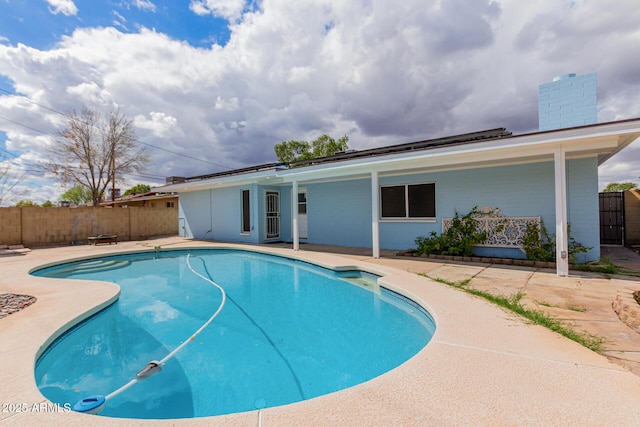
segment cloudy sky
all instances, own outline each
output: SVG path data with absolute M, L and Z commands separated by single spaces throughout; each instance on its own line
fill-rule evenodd
M 127 188 L 138 183 L 162 184 L 167 175 L 191 176 L 274 161 L 273 145 L 286 139 L 312 140 L 325 132 L 337 138 L 347 134 L 351 148 L 364 149 L 498 127 L 518 133 L 538 130 L 537 86 L 565 73 L 597 73 L 599 122 L 640 117 L 640 8 L 635 0 L 403 0 L 184 0 L 0 0 L 0 159 L 10 163 L 10 171 L 19 175 L 27 198 L 40 202 L 48 199 L 56 201 L 63 190 L 59 182 L 39 171 L 46 158 L 43 149 L 63 122 L 59 113 L 86 107 L 105 112 L 117 108 L 133 119 L 139 140 L 148 147 L 152 161 L 144 175 L 127 177 Z M 600 184 L 627 181 L 640 182 L 640 140 L 600 168 Z

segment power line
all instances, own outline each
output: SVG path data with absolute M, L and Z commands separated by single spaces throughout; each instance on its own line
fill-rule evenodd
M 23 98 L 29 102 L 35 105 L 50 111 L 60 115 L 65 116 L 65 114 L 61 112 L 51 108 L 38 103 L 32 100 L 28 97 L 24 95 L 20 95 L 15 93 L 13 93 L 4 89 L 0 88 L 0 91 L 8 94 L 13 96 Z
M 176 152 L 160 147 L 147 143 L 140 141 L 136 141 L 144 145 L 160 150 L 189 159 L 198 161 L 210 164 L 227 169 L 228 170 L 234 169 L 229 166 L 194 157 L 184 154 Z M 35 105 L 60 115 L 65 118 L 69 115 L 62 112 L 46 106 L 36 102 L 32 100 L 26 96 L 13 93 L 4 89 L 0 88 L 0 91 L 8 94 L 14 96 L 23 98 L 29 102 Z M 35 131 L 43 134 L 47 134 L 47 133 L 33 128 L 29 126 L 12 120 L 5 117 L 0 116 L 1 118 L 13 123 Z
M 150 144 L 139 141 L 138 140 L 139 143 L 173 154 L 177 155 L 194 160 L 195 160 L 211 164 L 213 165 L 222 167 L 226 169 L 230 170 L 233 169 L 227 166 L 213 162 L 211 162 L 206 160 L 193 157 L 188 155 L 182 154 Z
M 15 124 L 21 126 L 39 133 L 47 135 L 47 133 L 43 131 L 39 130 L 24 124 L 10 119 L 3 116 L 0 116 L 0 118 Z
M 19 159 L 34 166 L 43 168 L 43 166 L 38 164 L 39 163 L 34 162 L 18 156 L 19 155 L 14 154 L 7 150 L 2 148 L 0 148 L 0 151 L 7 153 L 9 155 L 14 158 Z

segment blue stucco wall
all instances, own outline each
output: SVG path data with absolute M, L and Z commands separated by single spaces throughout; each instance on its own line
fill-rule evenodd
M 424 229 L 426 235 L 432 230 L 441 233 L 441 218 L 453 216 L 456 209 L 461 215 L 469 212 L 474 206 L 500 208 L 503 215 L 516 217 L 521 216 L 541 216 L 550 234 L 555 234 L 555 212 L 554 167 L 553 162 L 542 163 L 427 174 L 422 176 L 424 182 L 432 181 L 436 183 L 436 206 L 438 218 L 435 224 L 416 224 L 415 229 Z M 568 220 L 571 225 L 571 235 L 581 244 L 593 248 L 585 255 L 581 255 L 581 262 L 599 259 L 599 226 L 597 160 L 594 158 L 567 160 L 567 202 Z M 413 247 L 411 239 L 412 229 L 405 224 L 381 223 L 381 244 L 391 249 Z M 524 258 L 524 254 L 518 249 L 476 248 L 477 255 Z M 393 177 L 394 181 L 401 182 L 402 177 Z
M 259 202 L 259 197 L 256 185 L 236 187 L 181 193 L 179 200 L 179 214 L 181 218 L 185 218 L 185 237 L 199 239 L 249 243 L 258 243 L 261 229 L 257 216 L 256 208 Z M 249 234 L 241 234 L 241 215 L 242 197 L 241 191 L 245 189 L 250 189 L 251 207 L 251 223 L 252 229 Z
M 380 244 L 382 249 L 406 249 L 415 247 L 415 237 L 428 235 L 432 230 L 439 234 L 442 228 L 441 217 L 452 217 L 456 210 L 461 214 L 467 214 L 474 206 L 499 208 L 504 216 L 540 216 L 551 234 L 555 233 L 555 195 L 553 162 L 520 165 L 387 177 L 380 177 L 380 185 L 421 183 L 436 182 L 436 209 L 437 217 L 435 221 L 380 221 Z M 371 192 L 369 179 L 307 185 L 309 233 L 308 242 L 359 247 L 371 247 Z M 599 225 L 597 179 L 597 162 L 595 158 L 572 160 L 567 161 L 568 213 L 572 235 L 578 242 L 594 248 L 581 261 L 599 259 Z M 480 255 L 524 258 L 523 252 L 517 249 L 479 248 L 475 252 Z
M 415 174 L 379 178 L 380 185 L 423 183 L 436 183 L 436 219 L 432 221 L 380 221 L 380 245 L 382 249 L 406 249 L 415 247 L 415 237 L 428 235 L 432 231 L 441 233 L 441 217 L 453 217 L 455 210 L 464 215 L 475 206 L 499 208 L 504 216 L 541 216 L 550 234 L 555 232 L 554 162 L 444 172 Z M 261 243 L 265 241 L 265 223 L 264 214 L 265 190 L 276 190 L 280 192 L 281 210 L 281 241 L 292 241 L 291 216 L 292 211 L 291 186 L 265 186 L 252 185 L 180 194 L 180 216 L 186 218 L 187 237 L 202 238 L 234 242 Z M 370 248 L 372 243 L 371 218 L 371 186 L 369 178 L 336 182 L 304 184 L 307 194 L 308 243 Z M 572 235 L 579 243 L 594 248 L 579 261 L 591 261 L 599 258 L 599 227 L 597 161 L 594 157 L 567 161 L 568 214 Z M 248 235 L 241 235 L 241 189 L 251 189 L 252 217 L 252 232 Z M 525 257 L 522 252 L 515 249 L 480 248 L 475 252 L 480 255 L 494 256 Z
M 304 185 L 307 189 L 307 196 L 308 242 L 313 243 L 357 247 L 371 247 L 372 238 L 371 215 L 371 185 L 369 179 L 362 179 L 327 183 Z
M 188 238 L 202 238 L 211 227 L 211 203 L 209 191 L 201 191 L 197 192 L 190 192 L 180 193 L 179 200 L 179 218 L 184 227 L 184 236 Z
M 578 256 L 578 262 L 600 260 L 599 206 L 597 163 L 597 158 L 573 159 L 567 162 L 567 185 L 568 189 L 567 202 L 568 221 L 570 225 L 571 236 L 584 246 L 592 248 L 589 252 Z
M 415 237 L 425 236 L 434 231 L 439 234 L 442 229 L 442 217 L 453 217 L 456 211 L 463 215 L 467 213 L 475 206 L 481 208 L 485 206 L 501 209 L 501 213 L 506 216 L 541 216 L 546 223 L 554 224 L 555 213 L 554 202 L 554 168 L 552 162 L 465 170 L 416 175 L 405 177 L 398 176 L 381 180 L 381 184 L 436 182 L 436 208 L 437 218 L 435 222 L 428 223 L 422 222 L 413 223 L 381 222 L 381 247 L 389 249 L 405 249 L 415 247 Z M 522 251 L 511 249 L 489 248 L 477 248 L 476 253 L 480 255 L 497 256 L 524 257 Z

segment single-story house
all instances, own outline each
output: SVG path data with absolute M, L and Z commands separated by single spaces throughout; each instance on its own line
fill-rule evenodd
M 627 120 L 517 135 L 513 135 L 503 128 L 359 151 L 351 150 L 300 164 L 275 163 L 201 176 L 186 178 L 155 190 L 179 193 L 179 231 L 184 237 L 256 244 L 277 241 L 291 241 L 295 250 L 301 242 L 371 248 L 374 257 L 378 257 L 381 249 L 405 249 L 415 247 L 415 237 L 441 232 L 445 223 L 457 212 L 464 215 L 474 207 L 490 207 L 486 212 L 499 212 L 503 219 L 513 220 L 515 231 L 531 218 L 542 220 L 549 231 L 556 235 L 558 275 L 568 275 L 567 224 L 571 226 L 571 237 L 590 249 L 581 261 L 599 260 L 598 166 L 640 136 L 640 119 Z M 524 257 L 515 238 L 505 235 L 491 245 L 477 248 L 479 255 Z
M 119 197 L 112 201 L 106 201 L 101 203 L 100 206 L 119 207 L 127 207 L 132 206 L 152 208 L 174 208 L 178 206 L 178 193 L 151 191 L 149 192 L 134 194 Z

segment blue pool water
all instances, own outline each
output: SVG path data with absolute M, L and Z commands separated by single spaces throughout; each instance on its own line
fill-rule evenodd
M 90 395 L 107 395 L 130 381 L 149 361 L 160 360 L 195 332 L 217 309 L 222 299 L 220 290 L 188 270 L 187 255 L 194 270 L 222 286 L 227 293 L 227 301 L 219 315 L 202 333 L 167 362 L 161 372 L 141 381 L 108 401 L 101 415 L 116 417 L 149 418 L 176 418 L 208 416 L 247 411 L 296 402 L 343 389 L 371 379 L 401 364 L 422 349 L 432 337 L 436 326 L 429 314 L 411 301 L 376 285 L 376 277 L 359 271 L 337 272 L 292 259 L 243 251 L 219 250 L 192 250 L 132 254 L 77 262 L 43 269 L 32 273 L 39 276 L 110 281 L 121 285 L 121 294 L 118 301 L 65 333 L 50 346 L 37 361 L 35 375 L 39 389 L 51 402 L 72 405 Z

